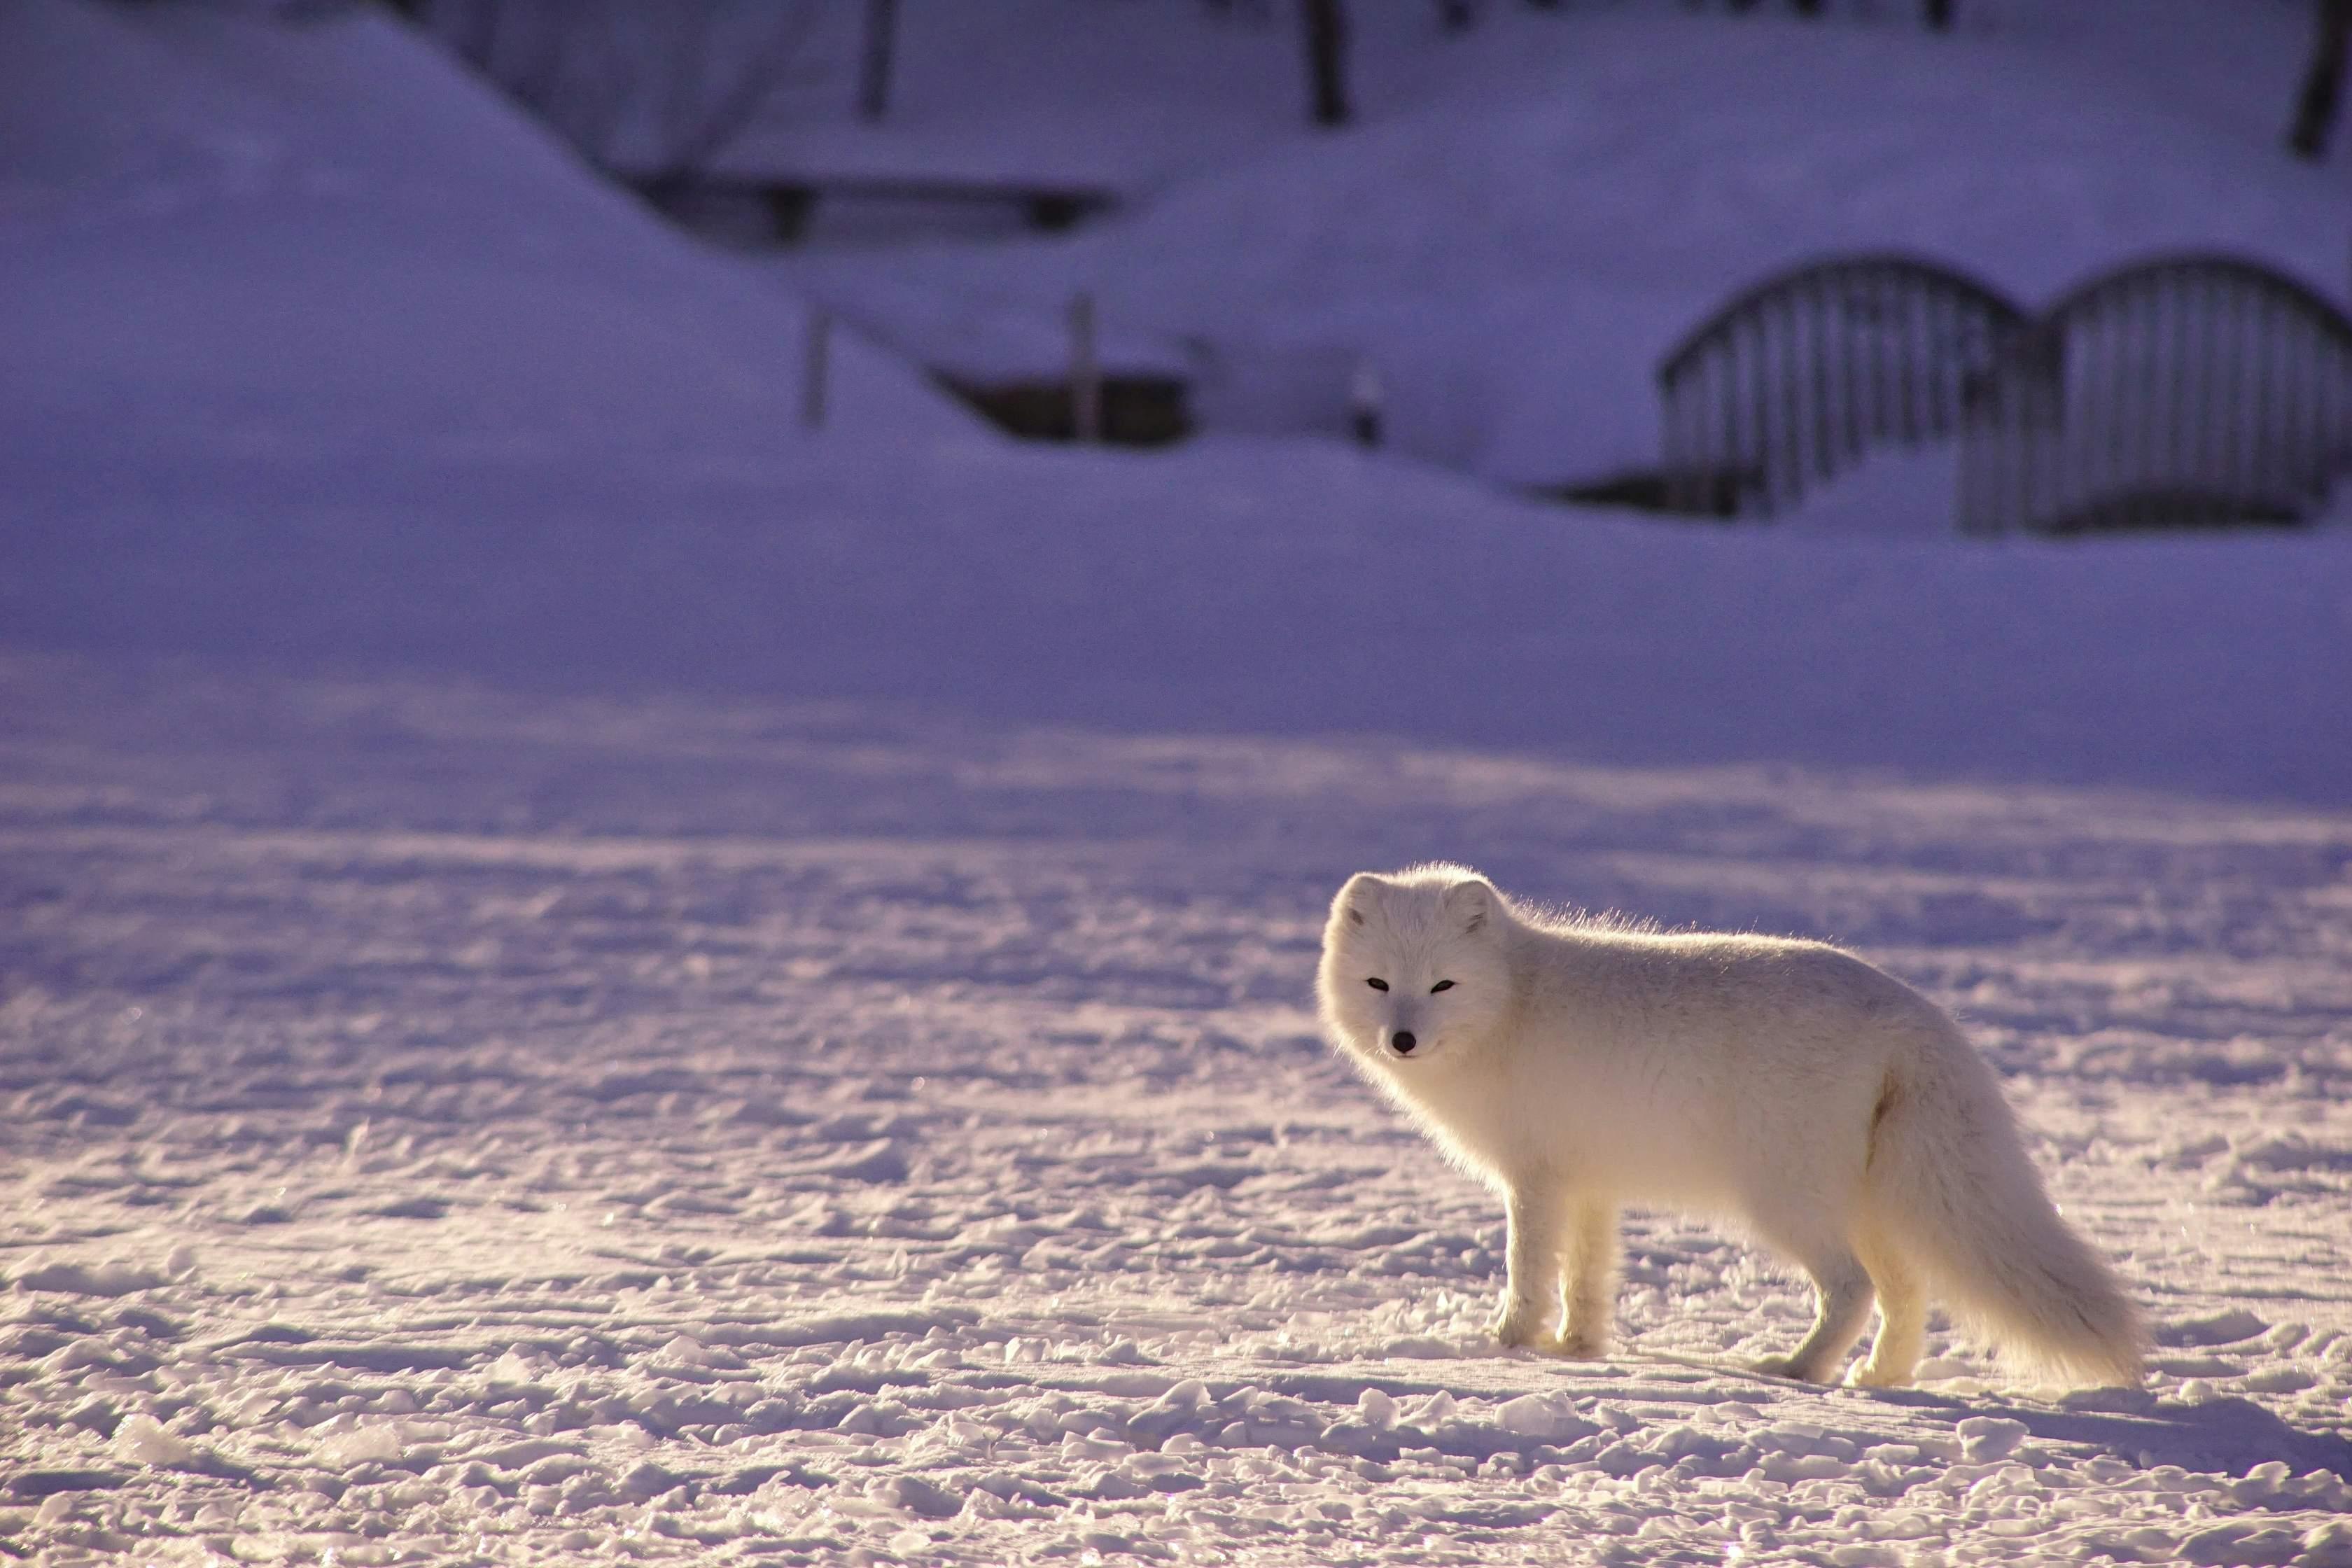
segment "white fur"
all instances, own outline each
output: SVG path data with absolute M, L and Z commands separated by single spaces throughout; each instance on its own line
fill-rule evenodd
M 1589 1357 L 1605 1347 L 1614 1296 L 1620 1206 L 1633 1202 L 1731 1216 L 1811 1274 L 1819 1314 L 1801 1345 L 1759 1369 L 1818 1383 L 1838 1375 L 1877 1298 L 1882 1324 L 1859 1384 L 1906 1384 L 1918 1361 L 1931 1295 L 1970 1327 L 2042 1373 L 2137 1384 L 2144 1341 L 2138 1317 L 2103 1263 L 2063 1221 L 2045 1195 L 1992 1072 L 1945 1014 L 1909 987 L 1853 955 L 1822 943 L 1743 935 L 1661 933 L 1537 914 L 1458 866 L 1351 878 L 1333 902 L 1318 979 L 1321 1015 L 1331 1041 L 1458 1163 L 1502 1194 L 1508 1218 L 1507 1281 L 1496 1330 L 1503 1342 Z M 1394 1049 L 1401 1030 L 1415 1039 L 1409 1056 Z

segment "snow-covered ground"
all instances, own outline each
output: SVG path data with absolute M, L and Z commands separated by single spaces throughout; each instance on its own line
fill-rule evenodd
M 22 0 L 0 16 L 0 319 L 9 347 L 0 364 L 12 510 L 35 509 L 48 477 L 95 481 L 130 468 L 151 494 L 189 489 L 171 477 L 189 463 L 309 464 L 333 500 L 332 463 L 353 455 L 392 458 L 415 473 L 446 465 L 520 466 L 590 450 L 670 461 L 797 443 L 801 307 L 675 237 L 632 200 L 590 178 L 571 156 L 372 6 L 308 25 L 269 26 L 202 5 L 135 9 L 75 0 Z M 968 424 L 909 368 L 843 336 L 833 370 L 834 416 L 919 440 Z
M 1443 467 L 1308 440 L 1215 438 L 1168 455 L 1024 449 L 982 431 L 889 354 L 845 337 L 826 427 L 798 427 L 800 302 L 663 231 L 384 19 L 361 10 L 280 30 L 215 9 L 15 0 L 0 21 L 0 1552 L 52 1560 L 369 1562 L 1162 1560 L 1235 1563 L 2168 1561 L 2352 1564 L 2352 532 L 2059 545 L 1936 538 L 1884 471 L 1877 531 L 1858 490 L 1775 530 L 1686 529 L 1507 499 Z M 1958 1010 L 2001 1069 L 2066 1211 L 2118 1262 L 2161 1342 L 2145 1391 L 2018 1389 L 1944 1333 L 1916 1392 L 1809 1391 L 1738 1370 L 1801 1329 L 1805 1292 L 1729 1236 L 1667 1215 L 1635 1216 L 1618 1354 L 1591 1364 L 1497 1352 L 1479 1330 L 1499 1276 L 1500 1215 L 1328 1057 L 1306 1013 L 1319 909 L 1347 872 L 1442 855 L 1540 898 L 1847 942 Z M 1631 26 L 1633 8 L 1524 18 L 1510 5 L 1470 47 L 1570 19 Z M 1797 37 L 1664 13 L 1677 38 Z M 2178 94 L 2219 138 L 2246 93 Z M 2320 226 L 2261 184 L 2239 210 Z M 1893 47 L 1894 14 L 1822 49 Z
M 1358 6 L 1361 123 L 1341 135 L 1305 128 L 1292 81 L 1276 96 L 1234 58 L 1209 123 L 1255 125 L 1259 137 L 1241 154 L 1204 134 L 1162 138 L 1186 156 L 1136 214 L 1068 237 L 875 248 L 849 244 L 777 255 L 777 272 L 858 315 L 922 359 L 974 375 L 1049 374 L 1064 363 L 1064 306 L 1075 289 L 1095 293 L 1113 355 L 1198 376 L 1202 415 L 1214 426 L 1261 431 L 1344 428 L 1347 377 L 1360 358 L 1381 373 L 1391 440 L 1413 456 L 1511 482 L 1585 480 L 1658 462 L 1655 366 L 1676 341 L 1740 287 L 1805 258 L 1849 251 L 1912 251 L 1973 270 L 2031 309 L 2091 275 L 2157 251 L 2218 248 L 2263 258 L 2343 300 L 2352 259 L 2352 193 L 2343 159 L 2315 167 L 2284 156 L 2280 140 L 2308 47 L 2309 7 L 2276 0 L 1964 0 L 1952 35 L 1925 32 L 1913 4 L 1836 5 L 1813 22 L 1770 5 L 1736 20 L 1652 0 L 1549 7 L 1492 4 L 1476 31 L 1444 38 L 1426 5 Z M 946 35 L 969 63 L 961 78 L 917 70 L 901 100 L 909 126 L 874 132 L 792 121 L 772 132 L 773 158 L 856 161 L 859 136 L 914 163 L 961 124 L 965 144 L 989 144 L 1007 101 L 1061 111 L 1082 144 L 1124 148 L 1129 128 L 1097 95 L 1101 81 L 1174 79 L 1234 50 L 1233 36 L 1181 5 L 1156 12 L 1164 37 L 1135 29 L 1123 63 L 1076 16 L 1098 7 L 1022 0 L 1023 11 L 1072 15 L 1070 49 L 1094 51 L 1087 78 L 1042 71 L 1016 95 L 1003 90 L 1045 28 L 973 37 L 917 4 L 903 25 L 911 47 Z
M 1315 440 L 1223 437 L 1162 455 L 1024 448 L 989 434 L 898 363 L 842 333 L 827 426 L 800 426 L 801 304 L 660 229 L 388 21 L 363 14 L 278 32 L 203 7 L 125 12 L 74 0 L 28 0 L 1 15 L 19 133 L 0 213 L 0 625 L 16 642 L 95 651 L 186 652 L 347 669 L 426 666 L 568 691 L 626 685 L 894 698 L 1008 718 L 1171 730 L 1391 734 L 1640 762 L 1779 761 L 1888 768 L 1924 777 L 2033 778 L 2342 804 L 2352 761 L 2352 533 L 2063 545 L 1937 538 L 1903 461 L 1852 477 L 1874 509 L 1829 492 L 1781 531 L 1675 525 L 1515 500 L 1433 465 Z M 1823 26 L 1815 40 L 1916 36 Z
M 1602 1562 L 2352 1562 L 2352 823 L 2320 816 L 2061 792 L 1898 788 L 1818 773 L 1599 769 L 1439 750 L 1005 731 L 844 705 L 523 700 L 462 684 L 289 681 L 17 658 L 0 670 L 0 843 L 10 910 L 0 1088 L 7 1098 L 0 1539 L 64 1562 L 78 1549 L 163 1561 L 761 1561 Z M 1966 1012 L 2008 1080 L 2066 1212 L 2113 1256 L 2160 1327 L 2147 1391 L 2017 1391 L 1943 1334 L 1915 1393 L 1817 1392 L 1738 1370 L 1801 1331 L 1805 1292 L 1726 1236 L 1661 1215 L 1634 1219 L 1619 1354 L 1591 1364 L 1497 1352 L 1481 1329 L 1498 1275 L 1499 1215 L 1318 1044 L 1307 1005 L 1321 903 L 1347 870 L 1435 851 L 1474 856 L 1510 886 L 1686 921 L 1839 935 Z

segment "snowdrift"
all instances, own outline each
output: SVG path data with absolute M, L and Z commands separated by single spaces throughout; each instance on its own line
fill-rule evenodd
M 2342 533 L 2060 546 L 1859 535 L 1853 528 L 1720 531 L 1517 502 L 1434 468 L 1312 441 L 1211 440 L 1166 457 L 1016 447 L 980 430 L 900 366 L 845 344 L 831 424 L 812 437 L 794 426 L 796 305 L 655 226 L 388 22 L 360 15 L 287 31 L 194 12 L 132 21 L 65 0 L 37 0 L 6 19 L 30 154 L 10 174 L 0 258 L 5 552 L 0 622 L 15 643 L 115 652 L 228 655 L 296 668 L 429 666 L 544 688 L 661 687 L 886 697 L 1016 718 L 1139 727 L 1373 732 L 1649 762 L 1751 759 L 2344 800 L 2352 773 L 2352 542 Z
M 1290 392 L 1290 422 L 1335 421 L 1347 366 L 1362 353 L 1383 373 L 1392 440 L 1412 455 L 1517 483 L 1588 480 L 1658 461 L 1654 367 L 1671 344 L 1738 288 L 1809 258 L 1854 250 L 1914 252 L 1967 268 L 2030 305 L 2141 253 L 2219 247 L 2259 257 L 2341 298 L 2352 225 L 2343 163 L 2315 167 L 2284 157 L 2277 138 L 2305 45 L 2306 17 L 2286 6 L 1968 5 L 1955 35 L 1924 33 L 1910 5 L 1808 23 L 1769 7 L 1737 22 L 1658 5 L 1548 12 L 1496 5 L 1466 38 L 1444 40 L 1417 6 L 1366 22 L 1362 125 L 1335 136 L 1273 124 L 1249 157 L 1201 155 L 1131 218 L 1056 243 L 947 245 L 887 256 L 863 250 L 781 258 L 778 269 L 862 313 L 926 362 L 1010 377 L 1055 369 L 1062 304 L 1074 288 L 1091 288 L 1131 360 L 1188 363 L 1210 386 L 1296 383 L 1307 364 L 1328 363 L 1321 394 Z M 1246 399 L 1236 416 L 1254 432 L 1285 427 L 1282 411 Z
M 100 473 L 139 453 L 401 451 L 420 466 L 494 452 L 567 452 L 618 443 L 653 453 L 730 452 L 793 440 L 803 309 L 684 244 L 392 20 L 370 9 L 292 26 L 190 6 L 136 13 L 70 0 L 26 0 L 0 19 L 0 134 L 11 150 L 0 184 L 0 329 L 10 346 L 0 373 L 12 475 Z M 846 341 L 836 354 L 835 410 L 915 435 L 962 427 L 964 416 L 895 363 Z

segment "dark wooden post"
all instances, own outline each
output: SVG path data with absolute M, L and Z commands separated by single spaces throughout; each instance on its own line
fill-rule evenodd
M 2322 156 L 2339 107 L 2347 65 L 2347 45 L 2352 45 L 2352 0 L 2316 0 L 2316 26 L 2313 52 L 2300 95 L 2289 139 L 2290 147 L 2298 156 L 2315 160 Z
M 895 49 L 897 0 L 866 0 L 859 104 L 862 118 L 878 122 L 887 113 Z
M 1346 23 L 1341 0 L 1301 0 L 1310 79 L 1312 122 L 1324 126 L 1340 126 L 1350 119 L 1345 78 Z
M 1068 305 L 1069 347 L 1068 374 L 1074 440 L 1086 444 L 1101 440 L 1103 430 L 1103 382 L 1097 349 L 1096 305 L 1092 293 L 1082 289 L 1073 295 Z
M 1358 445 L 1370 448 L 1381 447 L 1385 439 L 1384 391 L 1376 363 L 1368 356 L 1359 356 L 1350 379 L 1349 392 L 1349 429 Z

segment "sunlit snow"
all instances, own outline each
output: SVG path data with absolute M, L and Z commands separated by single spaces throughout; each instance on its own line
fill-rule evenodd
M 1366 21 L 1361 132 L 1309 139 L 1251 95 L 1297 83 L 1246 3 L 1074 169 L 1139 191 L 1135 216 L 1067 241 L 810 251 L 759 267 L 669 233 L 384 14 L 13 0 L 0 18 L 0 1542 L 44 1563 L 1493 1563 L 2352 1562 L 2352 531 L 2084 542 L 1958 541 L 1922 510 L 1939 458 L 1890 453 L 1769 529 L 1675 523 L 1521 500 L 1489 486 L 1572 457 L 1648 456 L 1652 340 L 1802 241 L 1932 245 L 2029 294 L 2140 245 L 2232 240 L 2342 296 L 2344 163 L 2290 165 L 2273 147 L 2306 17 L 2299 5 L 2055 8 L 1962 2 L 1959 37 L 1926 38 L 1907 4 L 1733 17 L 1667 5 L 1501 5 L 1455 55 Z M 1916 1390 L 1813 1389 L 1744 1371 L 1803 1330 L 1806 1289 L 1737 1236 L 1665 1213 L 1632 1215 L 1614 1352 L 1572 1363 L 1494 1346 L 1503 1216 L 1315 1038 L 1309 987 L 1325 901 L 1348 873 L 1433 857 L 1472 861 L 1526 894 L 1683 925 L 1793 932 L 1847 943 L 1953 1009 L 2000 1070 L 2054 1194 L 2146 1308 L 2158 1341 L 2143 1390 L 2021 1386 L 1938 1321 Z M 1023 447 L 980 426 L 891 348 L 1037 342 L 1077 280 L 1144 338 L 1185 322 L 1312 369 L 1387 344 L 1402 452 L 1262 429 L 1151 454 Z M 1008 0 L 1004 33 L 1074 67 L 1066 100 L 1004 88 L 1019 58 L 908 5 L 907 112 L 868 151 L 1044 170 L 1202 6 Z M 1486 224 L 1494 147 L 1569 160 L 1613 206 Z M 796 382 L 811 297 L 846 309 L 825 427 L 803 428 Z M 1720 204 L 1650 184 L 1683 160 Z M 1992 114 L 1977 151 L 1925 142 Z M 1380 226 L 1330 252 L 1352 203 Z

